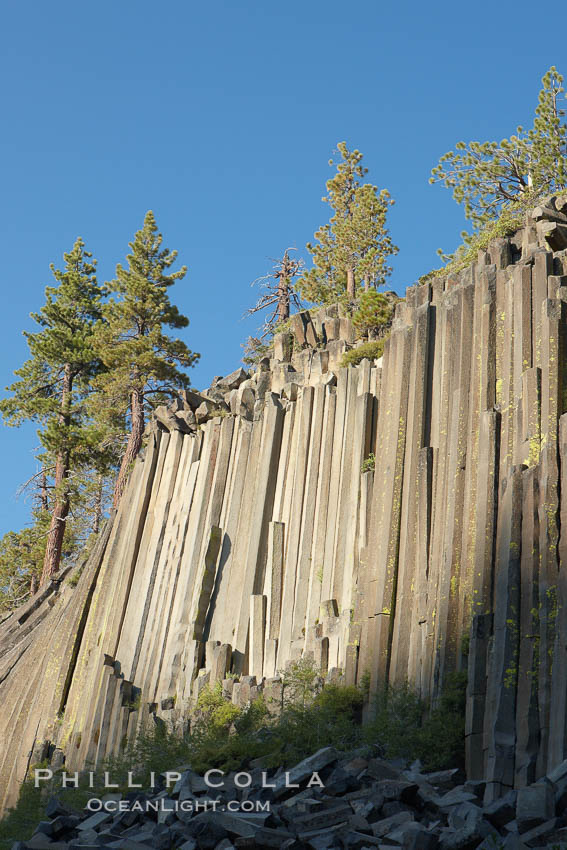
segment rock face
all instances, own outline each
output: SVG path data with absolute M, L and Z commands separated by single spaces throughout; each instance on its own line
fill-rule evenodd
M 354 344 L 352 325 L 336 306 L 300 315 L 290 326 L 295 341 L 277 340 L 280 360 L 262 361 L 252 377 L 239 369 L 203 393 L 187 391 L 176 409 L 163 410 L 152 425 L 116 516 L 111 518 L 74 589 L 65 580 L 54 582 L 0 624 L 0 807 L 12 802 L 29 763 L 53 755 L 74 770 L 116 751 L 151 713 L 179 725 L 201 686 L 234 672 L 241 680 L 226 687 L 239 700 L 291 660 L 310 653 L 325 674 L 352 684 L 370 676 L 371 686 L 410 680 L 426 699 L 436 699 L 451 671 L 468 669 L 467 766 L 469 780 L 486 780 L 486 804 L 543 776 L 566 758 L 567 616 L 565 578 L 567 567 L 567 252 L 548 249 L 561 243 L 564 213 L 552 206 L 541 207 L 512 238 L 495 240 L 466 271 L 407 289 L 406 300 L 398 304 L 381 360 L 345 369 L 338 366 L 343 352 Z M 374 453 L 375 469 L 361 474 L 362 461 Z

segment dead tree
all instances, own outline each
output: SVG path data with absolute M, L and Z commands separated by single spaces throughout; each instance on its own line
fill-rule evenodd
M 245 317 L 261 312 L 268 311 L 263 323 L 259 331 L 261 335 L 253 340 L 260 343 L 273 334 L 278 326 L 289 319 L 292 306 L 299 310 L 303 307 L 301 301 L 293 285 L 294 278 L 302 272 L 304 264 L 301 259 L 292 258 L 289 252 L 296 249 L 286 249 L 282 258 L 276 260 L 271 258 L 274 263 L 273 271 L 256 279 L 251 285 L 259 285 L 263 291 L 256 304 L 245 313 Z

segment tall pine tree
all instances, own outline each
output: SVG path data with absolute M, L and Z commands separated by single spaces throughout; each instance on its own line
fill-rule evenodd
M 51 504 L 51 519 L 46 542 L 41 583 L 49 579 L 59 568 L 66 526 L 72 499 L 71 472 L 91 465 L 94 457 L 99 453 L 100 436 L 88 418 L 85 404 L 93 379 L 102 367 L 94 348 L 94 327 L 102 317 L 103 288 L 96 281 L 96 262 L 85 248 L 83 240 L 78 238 L 70 252 L 64 254 L 65 266 L 63 270 L 50 266 L 58 285 L 46 287 L 46 302 L 39 313 L 33 313 L 32 317 L 41 329 L 35 332 L 24 332 L 32 356 L 15 373 L 19 380 L 6 389 L 13 395 L 0 402 L 0 412 L 8 424 L 17 426 L 28 419 L 40 423 L 39 437 L 44 450 L 43 461 L 54 469 L 54 489 Z
M 127 260 L 127 268 L 118 263 L 115 279 L 108 284 L 112 298 L 103 306 L 104 321 L 99 324 L 97 336 L 97 349 L 106 368 L 96 381 L 97 392 L 93 399 L 94 419 L 110 421 L 113 430 L 121 430 L 127 437 L 114 493 L 114 505 L 118 503 L 125 486 L 129 470 L 141 446 L 147 412 L 189 384 L 189 378 L 180 368 L 192 367 L 200 355 L 191 352 L 184 342 L 166 334 L 164 328 L 180 329 L 188 326 L 188 320 L 169 300 L 168 289 L 187 274 L 185 265 L 177 271 L 170 271 L 178 253 L 162 247 L 163 238 L 157 227 L 153 213 L 149 211 L 145 217 L 143 228 L 136 233 Z
M 300 280 L 297 285 L 302 296 L 314 303 L 329 303 L 345 295 L 350 299 L 354 299 L 358 290 L 372 288 L 383 284 L 391 271 L 388 261 L 398 250 L 391 240 L 386 224 L 387 211 L 394 202 L 386 189 L 380 191 L 372 184 L 359 182 L 369 171 L 362 163 L 363 155 L 359 150 L 350 151 L 344 141 L 336 145 L 341 158 L 336 164 L 337 172 L 326 184 L 327 194 L 323 199 L 334 212 L 328 224 L 323 225 L 315 234 L 316 244 L 308 243 L 307 247 L 313 258 L 313 266 Z M 335 165 L 331 158 L 329 165 Z

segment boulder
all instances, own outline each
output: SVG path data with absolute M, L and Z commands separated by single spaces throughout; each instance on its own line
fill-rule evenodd
M 251 376 L 242 368 L 240 368 L 224 377 L 218 377 L 213 380 L 212 387 L 221 387 L 225 390 L 229 390 L 238 389 L 239 386 Z
M 437 804 L 441 809 L 448 810 L 452 807 L 467 802 L 473 802 L 477 799 L 475 794 L 465 789 L 465 787 L 461 785 L 449 791 L 437 799 Z
M 287 399 L 291 401 L 296 401 L 298 397 L 300 386 L 298 383 L 291 381 L 284 385 L 281 391 L 282 397 Z
M 177 430 L 183 433 L 190 433 L 194 428 L 196 424 L 196 418 L 194 413 L 190 410 L 175 411 L 169 408 L 164 405 L 160 405 L 155 409 L 153 414 L 156 421 L 169 431 L 173 431 Z
M 502 797 L 498 798 L 488 805 L 484 807 L 484 815 L 496 828 L 501 828 L 514 819 L 516 812 L 516 797 L 517 795 L 515 791 L 510 791 Z
M 338 823 L 347 823 L 352 816 L 352 809 L 348 804 L 337 800 L 337 803 L 331 806 L 319 807 L 317 810 L 294 816 L 292 821 L 294 829 L 296 829 L 300 835 L 304 833 L 332 826 Z
M 409 824 L 407 829 L 404 831 L 401 845 L 404 850 L 435 850 L 438 846 L 438 838 L 436 834 L 420 824 Z
M 550 846 L 551 837 L 562 824 L 559 818 L 555 817 L 521 834 L 522 841 L 529 847 L 533 847 Z
M 271 371 L 262 371 L 256 373 L 256 395 L 258 400 L 263 400 L 268 392 L 272 389 L 272 375 Z
M 551 222 L 543 221 L 538 223 L 537 228 L 540 236 L 549 246 L 553 251 L 561 251 L 567 248 L 567 225 L 557 222 Z
M 195 413 L 191 409 L 187 409 L 176 412 L 175 417 L 178 422 L 183 422 L 189 432 L 195 429 L 197 423 Z M 178 430 L 184 430 L 182 427 Z
M 408 811 L 404 811 L 386 818 L 383 818 L 374 823 L 371 823 L 372 832 L 375 837 L 382 837 L 393 831 L 403 824 L 411 822 L 414 820 L 414 816 Z
M 332 747 L 325 747 L 316 752 L 313 756 L 308 757 L 276 779 L 274 791 L 274 797 L 277 798 L 287 793 L 289 789 L 286 785 L 299 784 L 309 778 L 314 772 L 318 772 L 332 763 L 337 761 L 338 755 L 337 751 Z
M 430 784 L 439 789 L 445 791 L 450 790 L 464 780 L 463 772 L 458 768 L 437 771 L 425 774 L 425 777 Z
M 189 389 L 181 390 L 181 397 L 187 406 L 194 411 L 205 401 L 210 400 L 205 394 Z
M 401 777 L 401 772 L 392 766 L 391 762 L 378 758 L 373 758 L 368 761 L 368 774 L 375 779 L 379 780 L 390 779 L 399 780 Z
M 349 830 L 349 831 L 341 835 L 341 842 L 340 846 L 335 843 L 327 846 L 334 847 L 341 846 L 350 850 L 367 850 L 374 845 L 378 847 L 382 846 L 381 840 L 367 834 Z
M 547 775 L 547 779 L 552 783 L 555 789 L 555 802 L 557 812 L 564 812 L 567 808 L 567 760 L 565 760 L 558 765 Z
M 526 832 L 543 823 L 552 819 L 555 813 L 555 787 L 549 780 L 545 780 L 519 790 L 516 803 L 516 818 L 519 833 Z
M 254 407 L 256 399 L 256 395 L 254 391 L 251 387 L 242 385 L 236 392 L 236 396 L 234 408 L 231 408 L 235 414 L 240 416 L 245 419 L 252 420 L 254 411 Z
M 197 424 L 202 424 L 210 419 L 222 414 L 223 413 L 230 413 L 230 408 L 224 401 L 216 402 L 210 400 L 206 400 L 200 405 L 195 412 Z
M 415 800 L 420 787 L 415 783 L 392 778 L 390 779 L 384 779 L 377 782 L 374 787 L 384 798 L 386 802 L 391 801 L 410 804 Z
M 324 386 L 336 386 L 337 382 L 336 376 L 332 371 L 327 371 L 320 376 L 318 383 Z

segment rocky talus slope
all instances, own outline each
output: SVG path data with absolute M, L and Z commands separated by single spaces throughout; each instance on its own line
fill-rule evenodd
M 554 200 L 528 214 L 525 226 L 510 238 L 494 240 L 465 271 L 409 288 L 395 315 L 382 359 L 342 369 L 342 353 L 357 343 L 350 320 L 335 307 L 294 316 L 290 333 L 276 337 L 273 359 L 262 361 L 252 376 L 238 370 L 203 393 L 187 392 L 173 408 L 158 410 L 116 516 L 110 519 L 74 586 L 63 574 L 0 624 L 0 806 L 13 803 L 29 764 L 47 758 L 76 770 L 116 752 L 151 714 L 180 727 L 203 683 L 225 680 L 228 670 L 239 678 L 230 698 L 246 701 L 252 680 L 267 681 L 290 660 L 309 653 L 324 672 L 349 684 L 370 677 L 371 686 L 409 680 L 426 699 L 436 700 L 450 672 L 468 669 L 467 779 L 484 781 L 486 804 L 545 775 L 567 757 L 567 615 L 565 577 L 567 568 L 567 203 Z M 373 452 L 375 469 L 361 473 L 362 462 Z
M 48 805 L 48 820 L 43 821 L 30 841 L 14 843 L 12 850 L 92 850 L 104 847 L 119 850 L 232 850 L 238 848 L 281 848 L 285 850 L 370 850 L 375 847 L 411 850 L 496 850 L 527 850 L 531 848 L 567 848 L 567 762 L 562 763 L 550 776 L 519 791 L 513 791 L 483 807 L 484 781 L 464 781 L 458 769 L 424 774 L 418 762 L 410 766 L 371 756 L 366 749 L 343 755 L 328 746 L 287 771 L 264 771 L 260 765 L 237 773 L 214 772 L 206 779 L 188 769 L 158 776 L 152 789 L 108 794 L 81 815 L 66 808 L 53 796 Z

